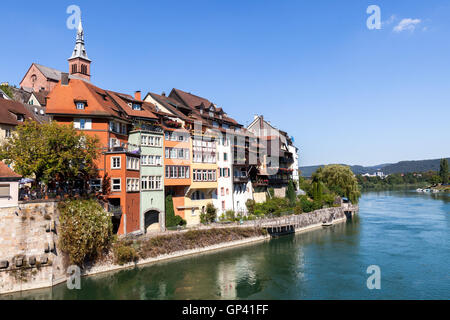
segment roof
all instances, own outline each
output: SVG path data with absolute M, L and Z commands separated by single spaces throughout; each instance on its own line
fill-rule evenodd
M 181 90 L 174 88 L 168 97 L 173 97 L 173 98 L 182 102 L 197 112 L 202 118 L 206 119 L 210 119 L 209 115 L 205 114 L 201 115 L 198 113 L 197 109 L 204 108 L 209 108 L 213 106 L 216 112 L 222 114 L 222 118 L 215 117 L 214 119 L 227 122 L 235 125 L 239 125 L 237 121 L 229 117 L 224 113 L 223 109 L 218 107 L 207 99 L 193 94 L 185 92 Z
M 76 115 L 78 116 L 85 115 L 105 117 L 114 117 L 129 120 L 130 117 L 157 120 L 158 118 L 152 111 L 153 105 L 143 101 L 138 101 L 129 95 L 112 91 L 105 90 L 97 87 L 88 82 L 77 79 L 70 79 L 69 84 L 65 85 L 58 84 L 49 95 L 47 99 L 46 113 L 52 115 Z M 84 110 L 80 110 L 76 109 L 75 105 L 76 101 L 85 102 L 86 106 Z M 138 103 L 142 105 L 142 110 L 133 110 L 129 103 Z
M 47 91 L 41 91 L 37 92 L 34 92 L 30 95 L 34 95 L 38 101 L 41 106 L 45 106 L 46 104 L 46 97 L 48 96 L 49 92 Z
M 24 104 L 17 102 L 12 100 L 0 99 L 0 123 L 3 124 L 11 125 L 15 126 L 22 122 L 17 120 L 17 115 L 23 115 L 25 119 L 23 120 L 36 120 L 33 114 L 26 108 Z
M 37 67 L 46 78 L 55 81 L 60 81 L 61 79 L 61 75 L 63 72 L 59 70 L 49 67 L 41 65 L 33 62 L 29 69 L 34 65 Z M 90 83 L 90 81 L 81 77 L 74 75 L 69 75 L 69 79 L 76 79 L 85 81 Z M 28 72 L 27 72 L 24 77 L 25 78 Z M 21 83 L 24 80 L 22 79 Z
M 46 112 L 50 115 L 85 115 L 107 117 L 117 117 L 121 118 L 124 116 L 124 112 L 121 108 L 117 106 L 115 101 L 108 93 L 108 92 L 85 81 L 77 79 L 70 79 L 69 84 L 65 85 L 58 84 L 51 92 L 47 98 Z M 82 101 L 86 103 L 86 108 L 83 110 L 76 109 L 75 104 L 76 101 Z
M 154 108 L 153 104 L 146 102 L 136 100 L 132 97 L 130 95 L 118 93 L 111 91 L 107 91 L 108 93 L 114 100 L 123 110 L 127 115 L 131 117 L 142 118 L 157 120 L 159 118 L 151 111 L 153 107 Z M 133 110 L 132 107 L 127 103 L 137 103 L 141 105 L 141 110 Z
M 20 175 L 16 173 L 5 164 L 1 161 L 0 162 L 0 178 L 2 179 L 6 178 L 10 178 L 14 180 L 18 180 L 22 177 Z

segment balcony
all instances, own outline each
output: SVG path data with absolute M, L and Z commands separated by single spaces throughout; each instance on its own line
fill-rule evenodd
M 233 182 L 236 183 L 247 183 L 249 179 L 250 178 L 246 175 L 238 175 L 233 177 Z

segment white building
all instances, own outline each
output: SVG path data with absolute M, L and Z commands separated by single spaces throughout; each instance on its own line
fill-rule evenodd
M 14 207 L 18 206 L 18 195 L 19 183 L 21 176 L 17 174 L 2 162 L 0 160 L 0 208 Z
M 233 186 L 232 155 L 231 142 L 229 136 L 223 135 L 218 137 L 217 150 L 218 178 L 218 188 L 215 195 L 213 193 L 213 205 L 217 208 L 218 212 L 217 211 L 219 217 L 224 213 L 229 210 L 234 210 L 233 199 Z

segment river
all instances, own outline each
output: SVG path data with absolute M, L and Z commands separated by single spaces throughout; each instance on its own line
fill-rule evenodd
M 15 294 L 5 297 L 12 299 L 234 299 L 442 299 L 450 299 L 450 194 L 419 194 L 413 191 L 365 192 L 360 201 L 360 213 L 351 220 L 332 227 L 235 248 L 160 263 L 134 269 L 121 271 L 82 279 L 81 290 L 68 290 L 65 283 L 53 288 Z M 367 283 L 367 268 L 372 265 L 379 266 L 381 273 L 381 289 L 368 290 Z

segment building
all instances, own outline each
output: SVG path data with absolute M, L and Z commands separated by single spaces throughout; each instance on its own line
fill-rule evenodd
M 33 62 L 20 83 L 20 87 L 25 90 L 31 92 L 31 91 L 38 92 L 42 91 L 51 92 L 53 89 L 61 80 L 63 72 L 59 70 L 41 65 Z M 76 42 L 74 50 L 70 58 L 68 59 L 69 63 L 69 67 L 70 79 L 78 79 L 90 81 L 91 77 L 91 61 L 87 55 L 84 40 L 84 32 L 81 21 L 80 22 L 77 31 Z
M 275 196 L 280 197 L 285 197 L 287 186 L 290 180 L 298 179 L 298 150 L 293 144 L 292 140 L 287 133 L 278 129 L 265 120 L 263 116 L 255 116 L 253 122 L 246 128 L 257 137 L 258 143 L 263 145 L 266 149 L 265 154 L 261 157 L 262 162 L 259 168 L 259 173 L 260 177 L 258 178 L 268 182 L 268 187 L 274 189 Z
M 18 197 L 19 183 L 21 176 L 17 174 L 2 162 L 0 160 L 0 208 L 14 207 L 18 207 Z
M 150 111 L 156 107 L 141 100 L 141 94 L 138 90 L 133 97 L 118 93 L 113 94 L 115 95 L 122 108 L 133 122 L 128 139 L 128 151 L 133 153 L 140 154 L 140 230 L 145 233 L 161 231 L 165 231 L 165 206 L 164 183 L 164 142 L 164 133 L 158 117 Z
M 28 110 L 26 106 L 21 103 L 11 100 L 7 100 L 0 97 L 0 144 L 6 139 L 12 136 L 13 133 L 18 125 L 23 123 L 27 120 L 36 120 L 36 117 Z

